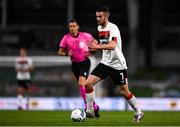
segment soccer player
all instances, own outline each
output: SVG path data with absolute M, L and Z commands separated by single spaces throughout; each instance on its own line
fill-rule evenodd
M 18 84 L 17 91 L 17 97 L 18 103 L 17 103 L 19 111 L 20 110 L 28 110 L 29 106 L 29 95 L 30 93 L 29 86 L 31 82 L 31 75 L 30 73 L 33 69 L 33 63 L 31 58 L 27 57 L 27 52 L 25 48 L 21 48 L 20 51 L 20 55 L 15 61 L 15 69 L 17 73 L 17 80 Z M 24 106 L 25 105 L 27 106 Z
M 102 50 L 103 52 L 102 58 L 101 62 L 97 65 L 90 75 L 85 83 L 87 95 L 87 112 L 86 110 L 87 116 L 92 116 L 93 118 L 94 114 L 92 106 L 92 103 L 94 99 L 93 94 L 93 88 L 97 82 L 104 79 L 108 76 L 110 76 L 116 85 L 119 85 L 120 91 L 119 91 L 121 95 L 125 97 L 128 102 L 135 112 L 134 117 L 134 121 L 136 122 L 140 122 L 140 121 L 143 117 L 143 113 L 138 105 L 137 101 L 134 95 L 129 91 L 128 86 L 127 67 L 125 58 L 122 52 L 121 39 L 120 32 L 117 26 L 108 20 L 110 15 L 109 8 L 107 7 L 100 7 L 96 12 L 96 17 L 98 25 L 99 39 L 99 43 L 95 43 L 93 42 L 90 47 L 91 48 L 97 50 Z
M 84 83 L 89 74 L 90 65 L 91 63 L 88 57 L 90 56 L 89 44 L 95 41 L 96 41 L 91 34 L 84 32 L 80 32 L 79 30 L 79 26 L 78 22 L 74 19 L 70 21 L 68 25 L 69 31 L 69 33 L 65 35 L 64 36 L 60 42 L 59 47 L 58 55 L 63 56 L 70 56 L 72 63 L 71 67 L 79 86 L 81 97 L 83 98 L 85 105 L 85 111 L 87 107 L 86 104 L 86 95 Z M 99 117 L 99 112 L 98 114 L 99 108 L 99 106 L 94 102 L 93 101 L 93 106 L 94 112 L 96 117 Z

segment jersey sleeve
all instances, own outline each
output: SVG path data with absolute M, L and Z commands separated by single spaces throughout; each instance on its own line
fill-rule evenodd
M 88 34 L 88 41 L 90 42 L 94 40 L 94 37 L 90 34 Z
M 94 39 L 94 38 L 91 34 L 87 33 L 86 34 L 87 43 L 89 46 L 91 42 L 92 44 L 92 42 Z
M 114 25 L 110 32 L 110 42 L 112 40 L 118 42 L 120 40 L 117 38 L 120 38 L 120 32 L 117 26 L 115 25 Z
M 28 60 L 28 64 L 29 66 L 33 66 L 33 61 L 30 57 Z
M 15 61 L 15 68 L 18 68 L 19 66 L 18 62 L 18 58 L 16 58 Z
M 67 46 L 66 36 L 64 36 L 60 42 L 59 44 L 59 48 L 65 48 L 66 50 Z

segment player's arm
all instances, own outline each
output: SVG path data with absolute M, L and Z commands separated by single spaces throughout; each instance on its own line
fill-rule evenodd
M 33 65 L 28 65 L 30 66 L 26 68 L 22 68 L 18 71 L 25 72 L 29 72 L 33 71 L 34 68 Z
M 101 50 L 112 50 L 116 47 L 117 43 L 116 41 L 110 41 L 109 43 L 105 44 L 92 43 L 91 46 L 92 49 Z
M 26 68 L 17 67 L 14 69 L 18 72 L 29 72 L 33 71 L 34 67 L 33 65 L 28 65 L 30 66 Z
M 33 71 L 34 68 L 33 65 L 29 65 L 29 67 L 25 68 L 21 68 L 20 71 L 23 72 L 29 72 Z
M 15 68 L 16 72 L 19 72 L 23 70 L 21 68 L 16 66 Z
M 34 70 L 34 66 L 33 65 L 29 65 L 28 69 L 26 70 L 30 72 Z
M 98 50 L 94 48 L 91 48 L 92 44 L 98 44 L 98 41 L 95 39 L 93 39 L 89 47 L 90 52 L 93 53 L 96 51 Z
M 116 46 L 118 41 L 117 40 L 118 37 L 120 37 L 120 32 L 117 26 L 113 26 L 113 29 L 109 32 L 111 33 L 111 37 L 110 38 L 112 37 L 112 40 L 107 43 L 103 44 L 93 44 L 92 47 L 98 50 L 111 50 L 115 49 Z
M 16 72 L 22 72 L 23 71 L 21 67 L 18 65 L 18 61 L 16 59 L 15 64 L 15 68 Z

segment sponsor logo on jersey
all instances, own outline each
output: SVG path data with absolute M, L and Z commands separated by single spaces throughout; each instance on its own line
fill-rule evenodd
M 99 31 L 99 39 L 102 44 L 105 43 L 105 44 L 109 42 L 110 31 Z

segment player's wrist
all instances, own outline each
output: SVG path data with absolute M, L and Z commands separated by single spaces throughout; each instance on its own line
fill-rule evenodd
M 64 56 L 68 56 L 68 52 L 65 52 Z
M 102 49 L 102 46 L 104 45 L 97 45 L 96 49 L 99 50 L 97 49 Z

